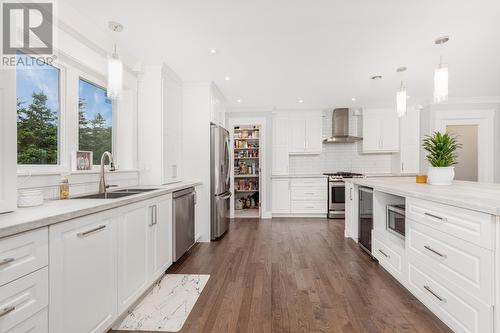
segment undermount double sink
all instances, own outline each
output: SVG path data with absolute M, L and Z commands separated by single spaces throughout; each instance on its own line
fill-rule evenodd
M 135 195 L 146 192 L 157 190 L 157 188 L 124 188 L 126 189 L 117 190 L 112 192 L 100 193 L 82 196 L 78 197 L 74 197 L 73 199 L 115 199 L 130 196 Z

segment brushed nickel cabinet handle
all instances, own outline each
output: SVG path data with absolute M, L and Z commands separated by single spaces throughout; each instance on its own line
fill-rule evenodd
M 383 255 L 388 258 L 389 258 L 391 257 L 382 250 L 380 249 L 377 250 Z
M 78 237 L 83 238 L 97 232 L 104 230 L 106 227 L 106 225 L 101 225 L 97 227 L 84 232 L 82 232 L 77 234 Z
M 424 215 L 425 215 L 432 218 L 440 220 L 444 222 L 448 220 L 447 219 L 443 217 L 438 216 L 427 212 L 425 212 Z
M 0 266 L 6 265 L 16 260 L 14 259 L 16 258 L 6 258 L 0 261 Z
M 4 308 L 0 311 L 0 318 L 8 314 L 16 309 L 16 307 L 15 306 L 12 306 Z
M 446 304 L 446 299 L 440 296 L 429 287 L 430 286 L 424 285 L 424 289 L 427 291 L 437 299 L 442 302 L 445 302 Z
M 447 255 L 446 255 L 435 250 L 429 246 L 427 245 L 425 245 L 424 248 L 433 253 L 441 257 L 446 258 L 447 258 Z

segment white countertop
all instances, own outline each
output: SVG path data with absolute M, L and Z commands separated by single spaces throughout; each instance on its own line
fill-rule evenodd
M 185 181 L 161 186 L 133 186 L 136 188 L 159 188 L 157 190 L 115 199 L 83 199 L 55 200 L 47 201 L 41 206 L 26 208 L 18 208 L 15 212 L 3 214 L 0 214 L 0 238 L 35 229 L 87 215 L 145 200 L 189 187 L 201 185 L 201 182 L 195 181 Z
M 446 186 L 440 186 L 424 184 L 417 184 L 414 177 L 376 177 L 374 178 L 359 178 L 345 179 L 345 181 L 353 184 L 370 187 L 376 190 L 406 197 L 412 197 L 436 202 L 500 216 L 500 184 L 471 182 L 463 181 L 454 181 L 452 185 Z

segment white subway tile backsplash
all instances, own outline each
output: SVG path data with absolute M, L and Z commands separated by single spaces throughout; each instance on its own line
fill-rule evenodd
M 323 152 L 319 155 L 296 155 L 290 156 L 290 173 L 295 174 L 321 173 L 326 172 L 346 171 L 362 173 L 391 173 L 391 154 L 361 154 L 361 143 L 346 143 L 344 144 L 323 144 Z M 325 111 L 323 119 L 323 137 L 325 138 L 330 136 L 332 132 L 332 111 Z M 360 126 L 359 118 L 351 114 L 349 126 L 351 135 L 360 136 Z

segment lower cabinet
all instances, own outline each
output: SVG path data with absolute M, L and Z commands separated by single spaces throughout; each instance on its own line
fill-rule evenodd
M 156 198 L 57 224 L 49 228 L 49 258 L 50 294 L 49 333 L 71 333 L 105 332 L 121 314 L 125 312 L 166 270 L 172 262 L 172 195 L 168 194 Z
M 149 251 L 148 260 L 148 270 L 150 279 L 154 280 L 160 277 L 172 263 L 172 196 L 170 195 L 166 197 L 162 197 L 158 200 L 153 202 L 149 207 L 150 218 L 147 220 L 151 221 L 148 240 Z
M 140 296 L 148 286 L 148 236 L 151 228 L 151 224 L 148 220 L 148 207 L 135 204 L 132 209 L 122 214 L 116 218 L 118 231 L 118 311 L 124 310 L 132 304 L 138 296 Z
M 291 206 L 290 199 L 290 180 L 287 178 L 277 178 L 272 180 L 272 214 L 290 214 L 290 204 Z
M 72 333 L 102 332 L 110 326 L 116 317 L 117 313 L 116 234 L 112 211 L 104 213 L 91 215 L 49 227 L 49 252 L 50 300 L 49 331 L 53 333 Z

